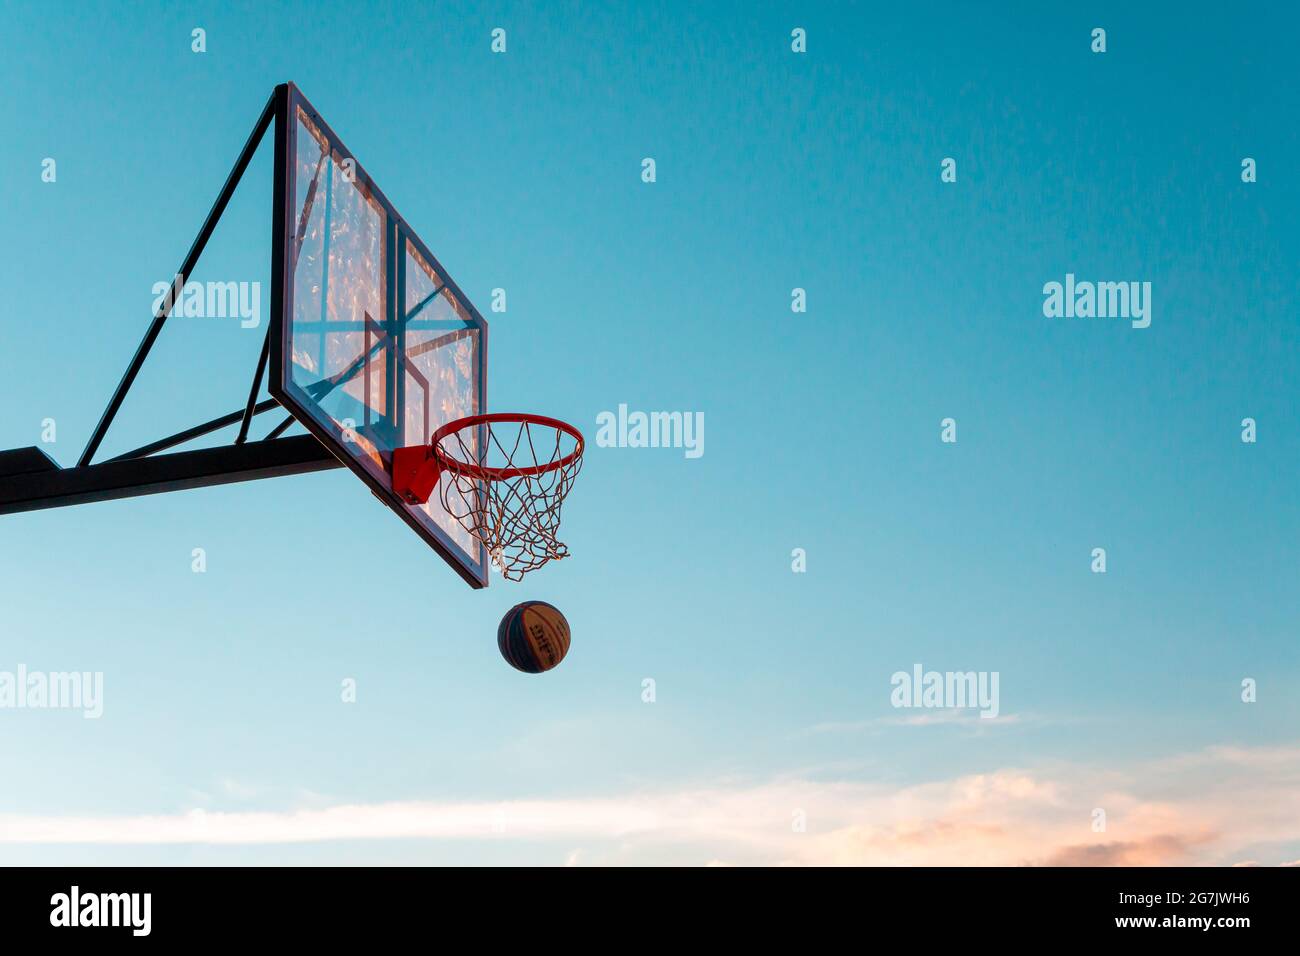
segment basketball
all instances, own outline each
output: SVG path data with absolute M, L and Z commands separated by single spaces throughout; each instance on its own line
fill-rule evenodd
M 498 644 L 501 654 L 512 667 L 526 673 L 539 673 L 552 669 L 564 659 L 570 647 L 570 627 L 564 615 L 552 605 L 539 601 L 528 601 L 517 605 L 504 615 L 498 629 Z

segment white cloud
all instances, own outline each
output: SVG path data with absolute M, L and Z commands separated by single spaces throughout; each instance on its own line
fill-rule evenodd
M 831 721 L 814 724 L 801 733 L 808 734 L 882 732 L 887 728 L 903 726 L 915 727 L 928 726 L 957 726 L 976 731 L 992 728 L 1023 724 L 1028 719 L 1024 714 L 1007 714 L 994 717 L 983 717 L 977 710 L 950 708 L 913 713 L 908 712 L 854 721 Z
M 1008 769 L 899 788 L 870 783 L 783 780 L 611 797 L 499 802 L 393 802 L 267 812 L 194 811 L 177 815 L 122 817 L 56 817 L 0 815 L 0 844 L 259 844 L 406 839 L 520 842 L 565 841 L 570 849 L 580 842 L 583 863 L 636 862 L 647 859 L 686 863 L 940 865 L 1064 864 L 1068 865 L 1227 864 L 1249 859 L 1274 864 L 1293 859 L 1300 837 L 1300 747 L 1283 748 L 1215 748 L 1137 767 L 1106 770 L 1069 764 L 1031 771 Z M 1093 808 L 1106 810 L 1106 831 L 1092 832 Z M 806 813 L 806 833 L 791 826 L 795 811 Z M 579 850 L 573 850 L 565 861 L 577 863 Z

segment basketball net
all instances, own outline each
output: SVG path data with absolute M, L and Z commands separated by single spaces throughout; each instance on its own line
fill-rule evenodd
M 561 421 L 528 415 L 485 415 L 463 420 L 456 429 L 438 437 L 432 448 L 440 469 L 439 494 L 443 507 L 468 533 L 485 545 L 493 565 L 509 580 L 518 581 L 550 560 L 560 560 L 570 555 L 567 546 L 558 540 L 562 504 L 581 468 L 584 442 L 580 432 Z

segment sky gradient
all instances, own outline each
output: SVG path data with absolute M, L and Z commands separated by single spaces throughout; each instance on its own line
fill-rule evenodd
M 1094 4 L 1085 14 L 1024 5 L 660 4 L 621 11 L 521 4 L 20 4 L 0 37 L 3 331 L 0 448 L 34 445 L 73 465 L 148 322 L 154 282 L 170 280 L 274 85 L 296 81 L 491 324 L 489 404 L 572 420 L 591 437 L 605 410 L 703 412 L 706 451 L 592 447 L 563 522 L 571 560 L 473 592 L 345 470 L 0 518 L 0 670 L 103 671 L 104 715 L 0 709 L 0 863 L 1283 863 L 1300 860 L 1300 558 L 1297 271 L 1295 11 L 1194 15 L 1185 4 Z M 171 321 L 103 449 L 113 455 L 242 405 L 264 331 L 229 319 Z M 271 163 L 266 141 L 193 278 L 269 283 Z M 562 607 L 574 629 L 569 659 L 541 678 L 513 673 L 494 646 L 500 615 L 526 598 Z M 891 674 L 924 668 L 1000 673 L 1000 718 L 890 707 Z M 1152 282 L 1152 323 L 1044 317 L 1043 284 L 1078 279 Z M 508 311 L 489 312 L 492 289 L 507 289 Z M 1107 52 L 1090 52 L 1092 28 L 1107 29 Z M 1242 158 L 1257 160 L 1258 182 L 1241 182 Z M 807 53 L 791 52 L 792 29 L 807 30 Z M 1092 573 L 1093 548 L 1106 548 L 1107 573 Z M 191 52 L 193 28 L 206 29 L 207 53 Z M 807 313 L 791 312 L 793 288 L 806 289 Z M 957 421 L 957 443 L 939 440 L 944 418 Z M 507 30 L 507 53 L 489 49 L 495 27 Z

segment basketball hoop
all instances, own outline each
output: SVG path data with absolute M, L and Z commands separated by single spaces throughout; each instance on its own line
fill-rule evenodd
M 507 579 L 518 581 L 550 560 L 564 559 L 570 552 L 558 538 L 561 506 L 580 470 L 585 443 L 578 429 L 557 419 L 525 413 L 496 413 L 466 417 L 447 423 L 435 431 L 427 445 L 396 449 L 393 454 L 393 490 L 410 504 L 426 504 L 436 488 L 443 508 L 471 535 L 485 545 L 493 563 Z

